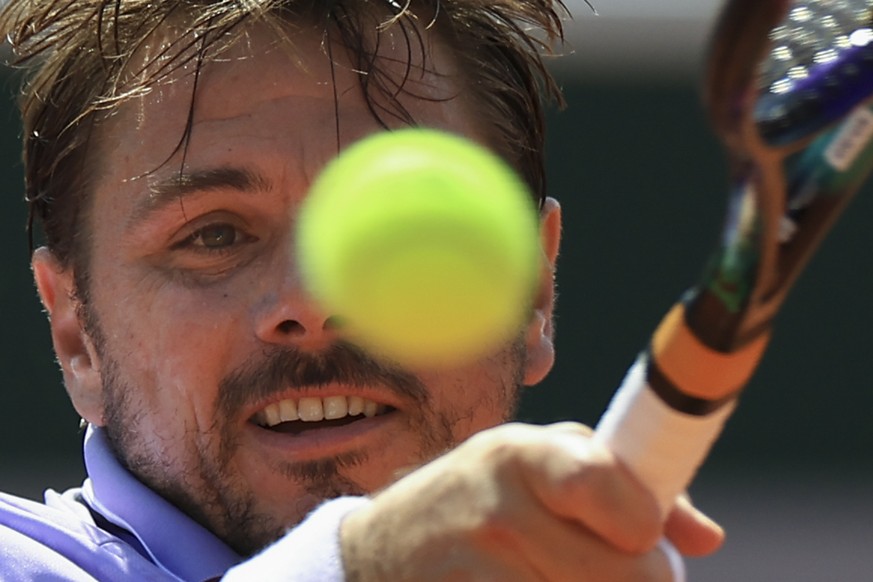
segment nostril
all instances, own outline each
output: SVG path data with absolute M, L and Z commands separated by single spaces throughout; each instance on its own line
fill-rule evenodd
M 293 320 L 284 320 L 277 325 L 277 330 L 282 334 L 295 336 L 302 335 L 305 331 L 304 326 L 297 321 Z
M 343 326 L 343 321 L 340 317 L 336 316 L 329 316 L 325 321 L 323 325 L 323 330 L 328 331 L 335 331 L 341 329 Z

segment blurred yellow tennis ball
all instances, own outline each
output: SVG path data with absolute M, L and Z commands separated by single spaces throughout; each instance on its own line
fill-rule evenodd
M 467 139 L 434 130 L 405 129 L 375 134 L 353 145 L 328 164 L 314 183 L 300 211 L 296 242 L 299 264 L 307 289 L 331 314 L 338 317 L 349 339 L 376 353 L 406 365 L 457 365 L 489 353 L 518 334 L 530 311 L 539 265 L 538 219 L 528 188 L 500 158 Z

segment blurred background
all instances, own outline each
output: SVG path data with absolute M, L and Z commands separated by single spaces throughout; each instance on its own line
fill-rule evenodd
M 718 236 L 726 191 L 726 171 L 720 147 L 709 131 L 698 93 L 707 35 L 720 2 L 710 0 L 598 0 L 596 16 L 579 0 L 567 3 L 576 18 L 568 28 L 568 55 L 553 63 L 570 107 L 551 115 L 548 153 L 551 194 L 562 202 L 565 217 L 564 244 L 559 266 L 558 364 L 548 381 L 527 393 L 520 417 L 537 423 L 570 418 L 594 425 L 622 376 L 666 310 L 697 277 Z M 873 190 L 863 190 L 808 268 L 780 315 L 771 349 L 691 490 L 695 501 L 728 529 L 727 544 L 717 556 L 688 562 L 691 582 L 781 581 L 804 582 L 870 580 L 873 569 L 873 443 L 873 382 L 870 377 L 873 282 L 873 233 L 867 224 L 873 213 Z M 0 75 L 0 155 L 3 162 L 0 205 L 0 352 L 5 386 L 0 392 L 0 490 L 38 499 L 46 487 L 63 489 L 82 481 L 78 420 L 66 399 L 29 272 L 19 149 L 20 127 L 11 101 L 17 81 Z

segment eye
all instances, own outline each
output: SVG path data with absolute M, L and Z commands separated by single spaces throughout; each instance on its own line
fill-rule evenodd
M 156 254 L 161 266 L 167 268 L 169 272 L 180 277 L 182 284 L 197 286 L 212 284 L 232 276 L 243 269 L 265 251 L 265 247 L 254 233 L 262 234 L 268 231 L 263 223 L 256 220 L 247 220 L 235 213 L 220 211 L 197 217 L 177 231 L 175 240 L 160 248 L 164 251 Z
M 230 246 L 237 242 L 240 237 L 240 233 L 236 228 L 229 224 L 213 224 L 205 227 L 199 230 L 192 235 L 192 244 L 196 244 L 211 249 L 221 248 Z
M 173 246 L 177 249 L 188 248 L 207 252 L 212 251 L 228 250 L 237 245 L 248 241 L 252 239 L 236 227 L 229 223 L 213 223 L 198 229 L 192 233 L 185 239 Z

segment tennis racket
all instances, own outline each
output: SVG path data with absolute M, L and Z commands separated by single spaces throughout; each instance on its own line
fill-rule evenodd
M 873 0 L 729 0 L 724 6 L 713 33 L 703 92 L 711 123 L 727 150 L 731 175 L 726 218 L 720 243 L 698 284 L 689 290 L 658 326 L 647 349 L 623 383 L 598 425 L 595 438 L 609 446 L 654 493 L 665 516 L 691 481 L 766 349 L 773 320 L 805 265 L 873 167 Z

